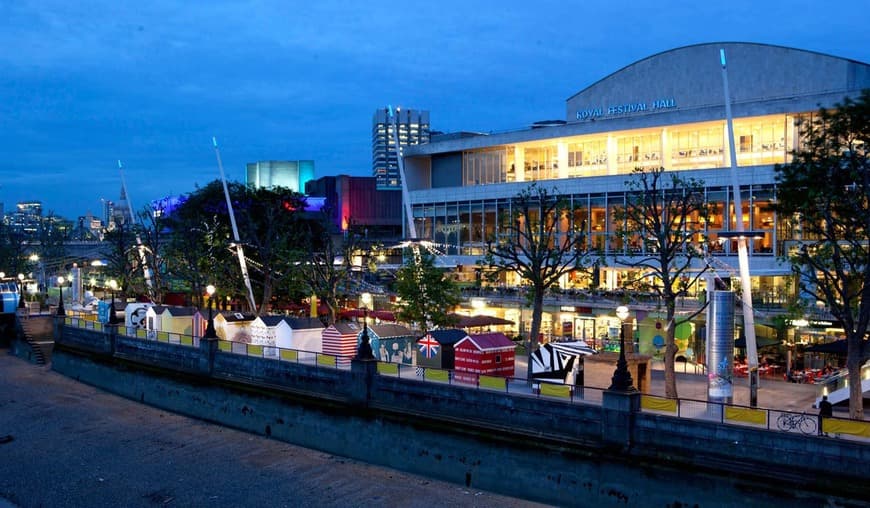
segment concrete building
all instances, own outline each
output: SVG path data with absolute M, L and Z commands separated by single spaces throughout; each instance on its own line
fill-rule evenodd
M 476 261 L 484 254 L 486 240 L 500 234 L 500 218 L 510 209 L 512 199 L 533 182 L 552 188 L 580 210 L 570 219 L 572 228 L 584 228 L 592 245 L 603 249 L 606 264 L 602 267 L 599 289 L 618 289 L 626 268 L 615 259 L 630 259 L 638 254 L 617 236 L 613 210 L 626 204 L 625 182 L 634 168 L 664 168 L 704 182 L 707 200 L 716 210 L 704 227 L 710 250 L 721 266 L 738 267 L 736 240 L 727 236 L 737 228 L 732 208 L 733 197 L 720 48 L 727 56 L 742 207 L 740 214 L 746 230 L 763 232 L 763 238 L 749 241 L 750 272 L 757 301 L 764 302 L 784 297 L 793 272 L 780 258 L 799 236 L 776 217 L 771 208 L 776 192 L 774 165 L 790 161 L 790 151 L 800 147 L 801 123 L 811 119 L 820 106 L 830 108 L 847 97 L 857 97 L 863 89 L 870 88 L 870 64 L 804 50 L 753 43 L 711 43 L 683 47 L 659 53 L 630 64 L 566 99 L 566 120 L 541 123 L 524 130 L 487 135 L 439 137 L 426 144 L 406 147 L 404 160 L 411 205 L 418 235 L 444 246 L 444 263 L 464 267 L 469 281 Z M 564 289 L 588 289 L 589 279 L 569 274 L 559 284 Z
M 279 186 L 288 188 L 299 193 L 304 192 L 306 182 L 314 178 L 314 160 L 287 160 L 281 161 L 271 160 L 251 163 L 246 164 L 246 184 L 255 188 L 270 188 Z
M 389 109 L 383 108 L 375 111 L 372 124 L 372 174 L 377 180 L 377 188 L 388 189 L 400 189 L 401 179 L 398 168 L 397 149 L 393 135 L 394 121 L 398 125 L 399 145 L 402 147 L 430 142 L 429 111 L 397 108 L 393 113 L 397 118 L 391 119 Z
M 39 201 L 26 201 L 17 203 L 15 211 L 11 215 L 11 219 L 9 223 L 13 230 L 22 232 L 27 236 L 34 236 L 39 229 L 43 219 L 42 212 L 42 203 Z
M 398 241 L 402 235 L 402 212 L 401 191 L 396 189 L 379 189 L 376 185 L 376 179 L 372 177 L 357 177 L 345 175 L 328 176 L 307 182 L 304 193 L 310 197 L 321 197 L 325 199 L 325 205 L 331 212 L 333 222 L 337 229 L 343 232 L 350 228 L 363 229 L 367 237 L 383 240 Z

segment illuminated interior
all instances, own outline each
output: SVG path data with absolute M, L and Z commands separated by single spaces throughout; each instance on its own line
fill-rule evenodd
M 592 134 L 498 146 L 463 152 L 463 186 L 473 185 L 607 175 L 627 174 L 637 167 L 651 168 L 660 167 L 676 170 L 722 168 L 730 168 L 725 120 Z M 734 119 L 735 143 L 738 166 L 764 165 L 788 162 L 790 151 L 797 148 L 798 132 L 801 115 L 768 115 Z

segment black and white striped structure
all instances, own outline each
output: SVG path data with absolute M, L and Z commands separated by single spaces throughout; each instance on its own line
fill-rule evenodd
M 545 344 L 529 356 L 532 363 L 532 378 L 546 380 L 551 382 L 564 383 L 577 362 L 581 361 L 583 356 L 597 354 L 596 350 L 588 345 L 585 341 L 574 341 L 570 342 L 557 342 Z

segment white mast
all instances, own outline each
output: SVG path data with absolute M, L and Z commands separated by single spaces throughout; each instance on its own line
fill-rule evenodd
M 234 237 L 234 244 L 239 261 L 241 270 L 248 293 L 248 302 L 252 312 L 257 313 L 257 310 L 242 245 L 240 239 L 229 192 L 220 155 L 218 144 L 215 137 L 213 137 L 213 144 L 219 168 L 229 216 Z
M 725 98 L 725 104 L 730 157 L 730 168 L 734 200 L 735 216 L 738 245 L 738 252 L 739 270 L 742 289 L 742 301 L 744 328 L 746 343 L 747 360 L 750 391 L 750 406 L 757 407 L 758 371 L 758 362 L 750 279 L 747 243 L 742 217 L 742 203 L 737 168 L 737 160 L 734 137 L 730 95 L 727 74 L 725 50 L 720 48 L 720 58 Z
M 145 281 L 147 288 L 149 299 L 153 302 L 155 297 L 151 271 L 147 262 L 147 258 L 144 245 L 143 245 L 139 231 L 135 231 L 135 235 L 137 244 L 137 249 L 142 267 Z M 136 217 L 128 189 L 127 189 L 121 160 L 117 160 L 123 192 L 126 198 L 131 220 L 135 220 Z
M 398 128 L 398 114 L 394 115 L 392 107 L 388 105 L 388 110 L 391 122 L 393 138 L 394 143 L 396 147 L 396 151 L 398 168 L 401 180 L 402 199 L 406 216 L 408 231 L 408 235 L 411 240 L 417 240 L 416 228 L 414 222 L 405 172 L 404 167 L 402 149 L 399 141 Z M 397 106 L 396 113 L 401 110 Z

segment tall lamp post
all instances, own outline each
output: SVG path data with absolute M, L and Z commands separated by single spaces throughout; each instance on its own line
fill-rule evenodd
M 364 325 L 359 346 L 357 352 L 356 359 L 361 360 L 374 360 L 373 350 L 372 350 L 368 333 L 367 322 L 368 308 L 363 307 L 364 317 Z
M 24 292 L 24 274 L 20 273 L 18 274 L 19 288 L 19 296 L 18 309 L 25 309 Z
M 216 289 L 214 285 L 209 285 L 205 288 L 209 298 L 208 307 L 208 317 L 207 326 L 203 338 L 210 339 L 217 339 L 218 337 L 216 333 L 213 316 L 213 299 L 212 297 Z
M 108 283 L 111 290 L 111 302 L 109 310 L 109 315 L 108 324 L 113 325 L 117 325 L 118 323 L 116 314 L 115 309 L 115 293 L 118 287 L 117 281 L 115 279 L 111 279 Z
M 62 291 L 65 280 L 63 276 L 59 276 L 57 279 L 59 291 L 59 301 L 57 311 L 57 316 L 65 316 L 65 311 L 63 299 L 63 295 Z
M 612 382 L 608 390 L 627 392 L 633 392 L 637 390 L 633 385 L 633 380 L 630 373 L 625 356 L 625 321 L 629 316 L 629 310 L 627 306 L 619 306 L 616 310 L 616 314 L 620 321 L 620 353 L 616 369 L 612 377 Z

